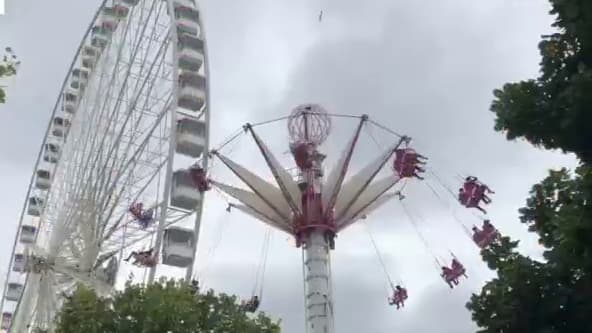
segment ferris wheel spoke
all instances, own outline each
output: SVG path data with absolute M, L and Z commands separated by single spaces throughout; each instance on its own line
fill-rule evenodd
M 148 145 L 151 135 L 159 124 L 159 122 L 155 122 L 153 127 L 148 134 L 134 152 L 130 159 L 127 160 L 125 164 L 120 167 L 116 178 L 111 186 L 110 191 L 112 193 L 126 169 L 131 174 L 136 168 L 139 155 L 144 152 Z M 124 180 L 119 193 L 116 197 L 117 201 L 112 203 L 111 210 L 107 216 L 107 220 L 110 218 L 115 208 L 119 205 L 122 198 L 122 193 L 126 188 Z M 150 181 L 154 179 L 159 173 L 167 160 L 165 158 L 158 167 L 152 170 L 147 175 L 142 175 Z M 136 193 L 132 190 L 130 194 L 139 196 L 143 191 Z M 166 110 L 161 113 L 161 118 L 165 116 Z M 145 187 L 140 190 L 145 190 L 149 183 L 148 181 L 145 186 Z M 102 229 L 106 228 L 105 224 Z
M 18 304 L 16 310 L 15 309 L 16 314 L 13 320 L 14 322 L 13 328 L 15 332 L 23 332 L 30 319 L 33 310 L 39 293 L 39 276 L 31 275 L 27 277 L 27 282 L 24 289 L 23 295 L 21 296 L 21 300 Z
M 154 171 L 150 177 L 144 181 L 143 185 L 138 191 L 129 193 L 130 197 L 132 197 L 132 202 L 136 202 L 148 187 L 154 180 L 159 174 L 162 169 L 166 164 L 167 160 L 164 160 Z M 119 229 L 126 216 L 128 216 L 128 210 L 125 206 L 121 211 L 115 223 L 112 224 L 107 231 L 101 238 L 100 243 L 102 243 L 105 239 L 109 239 L 115 231 Z M 156 205 L 157 207 L 161 205 Z M 135 183 L 138 184 L 138 182 Z
M 129 140 L 123 152 L 123 156 L 118 156 L 115 153 L 115 158 L 111 158 L 114 162 L 110 168 L 112 171 L 107 176 L 103 184 L 98 190 L 99 195 L 104 194 L 102 192 L 106 190 L 106 185 L 111 185 L 107 193 L 111 193 L 113 190 L 113 185 L 116 184 L 126 171 L 135 168 L 138 155 L 143 152 L 150 139 L 152 134 L 157 128 L 167 111 L 165 106 L 152 125 L 146 132 L 141 134 L 145 137 L 141 144 L 137 146 L 135 151 L 133 151 L 135 140 Z M 127 157 L 131 151 L 132 156 L 129 160 Z M 115 176 L 116 181 L 111 182 L 113 176 Z M 169 104 L 170 100 L 167 100 L 166 104 Z
M 161 120 L 166 110 L 163 110 L 159 116 L 154 123 L 154 124 L 147 135 L 146 136 L 148 139 Z M 144 142 L 135 153 L 134 156 L 130 161 L 134 161 L 137 154 L 143 151 L 145 144 Z M 89 190 L 88 185 L 86 186 L 78 186 L 79 190 L 81 187 L 81 191 Z M 94 188 L 92 192 L 96 195 L 96 194 L 101 192 L 101 189 L 98 189 Z M 130 167 L 130 164 L 128 160 L 128 164 L 123 166 L 120 170 L 124 170 L 129 167 Z M 105 177 L 101 174 L 100 173 L 98 178 L 97 176 L 97 179 L 105 179 Z M 115 160 L 124 161 L 126 160 L 124 159 L 120 159 L 114 158 L 110 160 Z M 79 177 L 79 182 L 83 179 L 85 178 L 83 177 Z M 107 161 L 111 159 L 109 157 L 111 156 L 107 156 Z M 151 87 L 155 86 L 152 82 Z M 79 169 L 80 171 L 80 169 L 84 170 L 85 168 L 84 167 Z M 104 166 L 101 171 L 105 170 Z M 86 182 L 86 184 L 91 184 L 90 183 L 90 182 Z M 79 184 L 77 184 L 73 186 L 75 187 Z M 148 80 L 144 80 L 145 83 Z M 131 148 L 131 145 L 127 146 Z M 111 152 L 113 152 L 113 149 L 111 149 Z M 160 63 L 162 64 L 162 60 Z M 130 142 L 132 142 L 131 139 Z M 154 79 L 153 82 L 155 81 Z
M 128 116 L 127 116 L 123 125 L 120 130 L 117 138 L 114 145 L 110 149 L 109 147 L 109 152 L 106 158 L 112 161 L 117 161 L 120 159 L 114 158 L 112 159 L 114 153 L 115 153 L 116 149 L 119 144 L 124 131 L 125 131 L 125 126 L 129 120 L 129 118 L 132 113 L 128 111 Z M 148 136 L 152 133 L 159 123 L 164 113 L 163 111 L 157 118 L 155 124 L 152 128 Z M 99 176 L 105 176 L 105 172 L 108 166 L 106 165 L 101 168 L 99 172 Z M 97 182 L 105 178 L 103 177 L 98 177 Z M 112 174 L 108 174 L 108 181 Z M 121 163 L 125 163 L 125 159 L 123 159 Z M 144 80 L 145 83 L 148 80 Z M 132 142 L 133 140 L 128 141 Z M 100 188 L 99 191 L 100 194 Z
M 124 122 L 121 127 L 121 130 L 116 138 L 113 143 L 115 143 L 108 148 L 109 151 L 106 156 L 107 162 L 112 157 L 116 147 L 117 147 L 119 141 L 132 113 L 128 111 Z M 97 183 L 102 180 L 106 170 L 105 166 L 97 166 L 98 159 L 103 155 L 100 152 L 97 157 L 92 164 L 96 166 L 91 167 L 91 174 L 94 173 L 94 169 L 99 168 L 98 172 L 98 176 L 95 182 L 91 185 L 97 186 Z M 77 187 L 83 192 L 87 190 L 91 182 L 88 182 L 83 186 L 78 187 L 81 184 L 77 184 L 73 187 Z M 142 87 L 144 87 L 146 82 L 147 82 L 148 76 L 146 76 L 145 80 L 141 81 L 143 82 Z M 99 151 L 107 150 L 100 145 Z M 84 167 L 78 169 L 82 172 L 87 169 Z M 83 177 L 79 177 L 79 181 L 82 181 Z M 136 94 L 136 103 L 137 101 L 137 97 L 140 94 Z M 102 141 L 101 144 L 105 144 L 105 141 Z M 104 136 L 105 139 L 108 136 Z M 87 164 L 89 161 L 87 158 Z M 130 109 L 134 106 L 132 105 Z M 114 117 L 113 119 L 118 119 Z M 151 65 L 154 66 L 154 63 Z M 163 46 L 167 44 L 165 43 Z
M 120 121 L 120 117 L 118 113 L 121 113 L 120 103 L 123 95 L 126 90 L 132 67 L 131 65 L 133 61 L 129 61 L 129 65 L 125 69 L 125 75 L 117 96 L 115 105 L 105 118 L 105 116 L 97 118 L 100 122 L 106 119 L 110 120 L 102 127 L 105 127 L 105 132 L 109 133 L 112 126 Z M 105 147 L 105 141 L 111 137 L 108 135 L 101 135 L 102 131 L 88 131 L 95 135 L 90 142 L 92 147 L 96 149 L 96 143 L 99 137 L 101 137 L 98 147 Z M 86 159 L 86 165 L 78 170 L 87 171 L 89 165 L 93 166 L 90 171 L 92 174 L 95 166 L 99 159 L 103 158 L 103 153 L 96 154 L 96 159 Z M 132 52 L 131 58 L 134 59 L 138 54 L 142 40 L 138 37 Z M 115 76 L 113 73 L 107 87 L 107 96 L 111 94 L 111 89 L 115 86 L 113 83 Z M 113 72 L 114 74 L 118 66 L 122 47 L 125 45 L 125 38 L 119 45 L 118 60 Z M 100 113 L 102 116 L 110 103 L 104 102 Z M 154 10 L 156 3 L 157 2 L 153 2 L 147 17 L 150 17 Z M 143 81 L 137 80 L 134 90 L 136 90 L 141 81 L 145 84 L 146 80 Z M 161 46 L 158 53 L 164 53 Z M 146 30 L 146 25 L 143 26 L 142 32 Z M 129 110 L 133 107 L 126 108 L 124 110 Z M 166 46 L 166 41 L 162 44 Z M 143 66 L 147 62 L 143 61 Z M 98 148 L 100 153 L 102 149 Z M 141 20 L 137 22 L 140 24 Z
M 156 233 L 156 229 L 152 229 L 150 230 L 135 230 L 138 232 L 129 232 L 123 236 L 123 234 L 118 237 L 112 237 L 105 241 L 104 245 L 107 249 L 116 247 L 119 248 L 121 247 L 121 238 L 124 237 L 128 240 L 124 248 L 127 248 L 136 244 L 150 237 Z M 167 212 L 167 217 L 164 226 L 166 228 L 175 224 L 185 219 L 193 213 L 189 212 L 179 212 L 170 208 Z

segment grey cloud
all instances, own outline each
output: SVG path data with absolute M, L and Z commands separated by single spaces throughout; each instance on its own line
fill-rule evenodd
M 548 31 L 547 1 L 371 1 L 335 0 L 280 2 L 274 0 L 234 1 L 205 1 L 204 8 L 211 57 L 213 142 L 219 142 L 242 124 L 286 115 L 295 105 L 308 102 L 321 102 L 331 113 L 368 114 L 379 122 L 414 137 L 417 148 L 431 157 L 431 165 L 453 185 L 455 173 L 475 172 L 497 190 L 490 214 L 504 233 L 525 239 L 525 252 L 536 254 L 536 242 L 518 225 L 516 209 L 521 206 L 530 185 L 543 177 L 548 166 L 573 165 L 573 158 L 538 151 L 524 143 L 509 143 L 492 129 L 492 116 L 488 111 L 492 90 L 504 82 L 536 75 L 538 58 L 536 47 L 538 36 Z M 475 331 L 464 303 L 492 273 L 488 271 L 445 205 L 441 203 L 421 184 L 411 184 L 407 189 L 410 208 L 422 215 L 421 225 L 435 252 L 444 257 L 450 248 L 466 263 L 471 277 L 453 292 L 438 278 L 429 251 L 421 243 L 396 203 L 389 204 L 368 219 L 392 275 L 401 274 L 409 287 L 410 299 L 405 309 L 398 312 L 386 305 L 385 279 L 363 227 L 355 225 L 339 236 L 333 262 L 338 332 L 426 332 L 462 333 Z M 98 2 L 48 1 L 8 1 L 12 14 L 0 18 L 0 39 L 14 46 L 23 60 L 23 68 L 12 90 L 9 103 L 1 107 L 0 152 L 3 157 L 3 218 L 15 220 L 23 201 L 16 193 L 22 193 L 29 176 L 14 177 L 14 168 L 31 168 L 62 78 Z M 223 231 L 223 236 L 215 255 L 203 270 L 208 286 L 245 297 L 251 293 L 253 274 L 265 228 L 235 211 L 221 231 L 217 226 L 224 218 L 222 199 L 210 193 L 199 256 L 206 255 Z M 302 332 L 303 310 L 300 251 L 288 245 L 287 236 L 277 232 L 270 253 L 262 310 L 282 320 L 285 333 Z M 245 165 L 261 170 L 265 163 L 255 155 L 253 144 L 244 139 L 231 155 Z M 260 131 L 278 155 L 287 149 L 285 127 L 271 126 Z M 336 121 L 334 139 L 326 148 L 334 161 L 354 124 Z M 366 136 L 366 144 L 357 157 L 356 167 L 378 152 Z M 467 225 L 477 221 L 473 215 L 459 209 L 455 211 Z M 3 253 L 8 253 L 12 238 L 3 238 Z M 317 23 L 316 16 L 321 8 L 324 12 L 323 23 Z M 215 171 L 231 183 L 228 172 Z

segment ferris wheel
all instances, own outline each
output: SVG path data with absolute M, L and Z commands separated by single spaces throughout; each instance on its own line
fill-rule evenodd
M 1 302 L 3 331 L 24 332 L 36 329 L 51 331 L 57 309 L 76 285 L 83 284 L 106 296 L 112 291 L 124 253 L 130 251 L 138 266 L 150 268 L 149 281 L 153 279 L 160 264 L 184 270 L 187 278 L 191 278 L 203 204 L 203 194 L 194 186 L 186 168 L 203 155 L 200 162 L 207 169 L 209 137 L 209 80 L 206 41 L 200 12 L 195 0 L 105 0 L 99 7 L 82 40 L 61 88 L 39 152 L 19 222 Z M 151 258 L 143 256 L 142 246 L 151 246 Z M 170 227 L 177 221 L 193 227 Z

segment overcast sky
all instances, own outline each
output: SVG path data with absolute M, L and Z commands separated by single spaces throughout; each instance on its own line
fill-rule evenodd
M 451 177 L 445 180 L 453 184 L 455 174 L 473 173 L 486 180 L 496 192 L 489 215 L 503 233 L 522 240 L 522 251 L 535 257 L 539 252 L 535 241 L 517 221 L 517 209 L 522 206 L 530 186 L 544 177 L 548 168 L 574 165 L 572 157 L 538 150 L 523 142 L 507 142 L 502 135 L 493 131 L 493 115 L 488 111 L 493 89 L 506 82 L 532 77 L 537 74 L 539 35 L 550 32 L 547 0 L 423 0 L 419 1 L 377 0 L 359 1 L 349 0 L 202 0 L 211 60 L 212 120 L 212 142 L 219 142 L 246 121 L 256 122 L 285 115 L 298 103 L 320 102 L 332 113 L 365 114 L 415 139 L 416 147 L 430 157 L 431 168 Z M 449 210 L 420 183 L 409 185 L 408 206 L 421 216 L 422 226 L 432 251 L 443 257 L 452 249 L 467 266 L 470 277 L 452 292 L 439 278 L 429 251 L 420 241 L 397 203 L 390 203 L 367 220 L 385 258 L 390 274 L 399 277 L 408 286 L 410 297 L 404 311 L 397 311 L 386 305 L 386 279 L 363 226 L 354 226 L 341 233 L 332 258 L 337 332 L 415 332 L 466 333 L 476 331 L 464 306 L 472 292 L 477 292 L 484 281 L 492 276 Z M 0 107 L 0 212 L 4 231 L 0 236 L 0 263 L 4 274 L 31 172 L 59 88 L 79 42 L 99 2 L 94 0 L 6 0 L 6 16 L 0 16 L 0 46 L 13 46 L 23 63 L 17 78 L 10 82 L 8 103 Z M 265 228 L 238 213 L 224 214 L 222 201 L 210 195 L 200 249 L 200 274 L 208 288 L 249 297 Z M 293 247 L 287 236 L 275 231 L 268 261 L 262 309 L 281 321 L 285 333 L 303 332 L 303 307 L 300 251 Z M 330 147 L 337 147 L 349 137 L 341 135 L 350 128 L 336 126 L 336 136 Z M 454 211 L 467 226 L 477 221 L 473 215 L 460 210 Z M 284 141 L 273 139 L 277 154 L 288 149 Z M 243 151 L 232 157 L 258 164 Z M 373 152 L 364 152 L 355 165 L 362 164 Z M 324 11 L 322 24 L 317 21 L 318 11 Z M 215 255 L 207 255 L 217 242 Z M 334 157 L 340 150 L 327 152 Z

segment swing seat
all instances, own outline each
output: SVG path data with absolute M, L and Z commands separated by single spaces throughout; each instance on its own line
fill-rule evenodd
M 456 280 L 457 278 L 454 273 L 453 271 L 446 271 L 448 272 L 444 273 L 441 275 L 446 282 L 452 282 Z
M 400 291 L 395 291 L 392 298 L 391 298 L 394 304 L 401 303 L 404 301 L 408 299 L 408 295 L 406 289 L 404 289 Z
M 416 168 L 418 165 L 419 161 L 417 152 L 413 149 L 409 148 L 395 150 L 395 159 L 393 163 L 393 167 L 398 176 L 402 178 L 409 178 L 414 177 Z
M 255 312 L 258 308 L 260 304 L 260 301 L 258 296 L 253 296 L 252 298 L 242 304 L 246 312 L 250 312 L 251 313 Z
M 478 207 L 478 205 L 484 198 L 486 190 L 487 192 L 488 187 L 484 184 L 477 181 L 474 181 L 466 181 L 463 185 L 463 191 L 459 195 L 459 200 L 462 204 L 468 208 L 473 208 Z
M 157 260 L 156 256 L 151 256 L 142 258 L 137 262 L 142 266 L 147 267 L 152 267 L 156 266 L 157 262 Z
M 482 248 L 484 247 L 483 245 L 486 240 L 486 239 L 485 235 L 483 231 L 475 227 L 474 228 L 472 238 L 475 244 Z
M 143 209 L 143 204 L 141 203 L 132 203 L 134 204 L 130 205 L 129 212 L 135 217 L 133 218 L 139 219 L 141 218 Z
M 466 269 L 462 265 L 457 267 L 452 268 L 453 277 L 456 279 L 457 279 L 462 276 L 466 273 Z
M 475 241 L 479 247 L 484 248 L 488 247 L 488 246 L 500 237 L 499 233 L 495 228 L 491 227 L 490 229 L 483 229 L 480 233 L 479 241 Z

